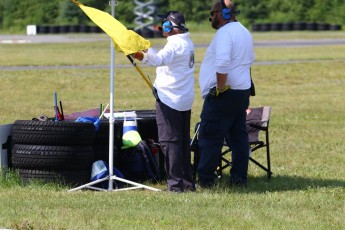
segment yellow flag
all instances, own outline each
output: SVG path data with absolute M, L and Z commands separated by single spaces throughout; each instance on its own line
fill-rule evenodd
M 152 46 L 150 42 L 131 30 L 129 30 L 117 20 L 108 13 L 98 10 L 94 8 L 85 6 L 76 0 L 70 0 L 82 9 L 87 16 L 107 34 L 111 37 L 114 43 L 115 47 L 117 51 L 123 52 L 127 55 L 135 53 L 140 50 L 145 50 Z

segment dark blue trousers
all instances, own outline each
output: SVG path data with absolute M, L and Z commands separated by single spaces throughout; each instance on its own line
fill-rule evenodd
M 247 181 L 247 177 L 249 157 L 249 151 L 248 136 L 246 126 L 246 110 L 249 106 L 250 89 L 247 90 L 230 90 L 221 94 L 217 97 L 206 97 L 201 114 L 201 119 L 198 140 L 200 152 L 200 159 L 198 167 L 198 178 L 201 186 L 212 186 L 214 183 L 216 168 L 219 162 L 224 141 L 224 138 L 227 137 L 227 143 L 232 150 L 232 167 L 230 171 L 230 175 L 232 179 L 246 183 Z
M 162 151 L 165 156 L 165 163 L 168 176 L 167 181 L 168 189 L 171 191 L 182 192 L 185 190 L 195 190 L 195 184 L 193 180 L 191 163 L 190 140 L 190 126 L 191 110 L 185 111 L 178 111 L 171 108 L 161 102 L 156 102 L 156 116 L 158 131 L 159 141 Z

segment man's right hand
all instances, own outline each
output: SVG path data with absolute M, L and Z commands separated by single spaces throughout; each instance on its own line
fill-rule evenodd
M 137 52 L 133 54 L 132 53 L 132 57 L 140 61 L 142 61 L 144 57 L 144 54 L 140 51 Z

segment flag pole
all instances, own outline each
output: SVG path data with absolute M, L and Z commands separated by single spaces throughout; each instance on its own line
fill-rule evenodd
M 113 162 L 114 142 L 114 87 L 115 69 L 114 65 L 115 61 L 115 50 L 114 43 L 112 39 L 110 39 L 110 48 L 111 54 L 110 67 L 111 65 L 110 72 L 110 108 L 109 129 L 109 177 L 110 179 L 113 175 Z M 112 17 L 115 17 L 115 0 L 112 0 L 109 2 L 111 6 L 111 13 Z M 111 179 L 109 181 L 108 190 L 113 190 L 113 183 Z
M 136 69 L 139 73 L 143 79 L 147 84 L 152 91 L 153 87 L 153 86 L 149 78 L 146 76 L 144 74 L 134 61 L 132 57 L 129 55 L 127 55 L 127 57 L 130 61 L 131 63 Z

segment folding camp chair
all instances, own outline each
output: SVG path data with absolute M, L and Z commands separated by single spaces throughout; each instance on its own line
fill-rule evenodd
M 246 119 L 250 150 L 251 154 L 250 155 L 249 160 L 262 169 L 267 173 L 267 178 L 270 179 L 272 174 L 270 161 L 269 134 L 269 124 L 271 108 L 270 106 L 265 106 L 263 107 L 251 108 L 247 110 L 247 117 Z M 219 164 L 216 170 L 217 177 L 221 177 L 224 169 L 231 166 L 232 163 L 227 156 L 228 152 L 231 157 L 231 148 L 228 147 L 226 143 L 226 139 L 224 139 L 224 146 L 227 148 L 221 153 L 221 157 L 219 161 Z M 195 179 L 196 177 L 197 167 L 199 160 L 200 155 L 198 145 L 198 135 L 199 123 L 197 123 L 195 127 L 195 134 L 191 142 L 191 151 L 194 152 L 193 173 Z M 253 152 L 261 148 L 266 148 L 266 158 L 267 162 L 265 166 L 253 158 Z M 265 135 L 264 139 L 260 139 L 259 132 L 263 132 Z

